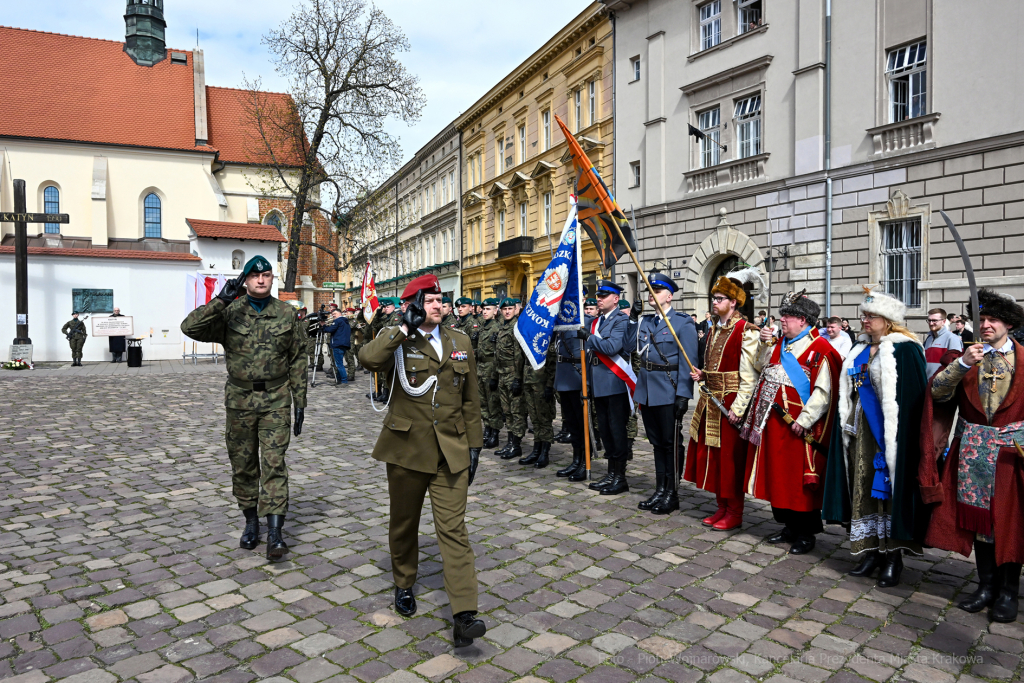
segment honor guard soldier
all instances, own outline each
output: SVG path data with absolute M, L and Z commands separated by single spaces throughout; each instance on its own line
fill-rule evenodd
M 183 334 L 198 341 L 221 344 L 224 348 L 228 377 L 225 387 L 226 424 L 226 444 L 232 467 L 233 492 L 246 520 L 245 530 L 240 540 L 240 547 L 251 550 L 259 544 L 259 516 L 267 516 L 267 558 L 281 558 L 289 550 L 281 535 L 288 506 L 288 473 L 284 459 L 292 431 L 290 408 L 294 404 L 294 436 L 300 436 L 306 406 L 307 368 L 299 322 L 291 306 L 270 295 L 274 277 L 269 261 L 258 255 L 246 263 L 239 277 L 228 281 L 214 299 L 190 313 L 180 326 Z
M 555 472 L 557 477 L 565 477 L 574 482 L 584 481 L 587 475 L 585 456 L 585 436 L 586 426 L 582 396 L 582 376 L 580 346 L 580 332 L 575 330 L 563 330 L 555 333 L 555 339 L 552 344 L 555 348 L 556 367 L 554 388 L 561 400 L 563 428 L 568 432 L 573 451 L 572 462 L 567 466 Z M 593 318 L 584 316 L 584 328 L 589 328 Z
M 682 462 L 681 421 L 688 409 L 688 402 L 693 396 L 693 382 L 689 373 L 690 367 L 683 358 L 668 325 L 672 326 L 690 359 L 696 358 L 698 340 L 695 326 L 690 316 L 675 311 L 672 307 L 672 298 L 678 287 L 673 279 L 660 272 L 652 272 L 648 278 L 651 288 L 647 298 L 656 313 L 641 315 L 643 306 L 638 296 L 629 313 L 630 318 L 623 345 L 637 354 L 639 362 L 634 399 L 640 405 L 647 436 L 653 448 L 656 474 L 656 489 L 650 498 L 638 504 L 638 508 L 662 515 L 679 509 L 677 486 Z
M 517 321 L 515 300 L 505 297 L 501 302 L 502 325 L 499 330 L 496 346 L 496 371 L 501 408 L 508 431 L 508 441 L 505 447 L 494 453 L 505 460 L 522 457 L 521 443 L 526 431 L 526 410 L 523 400 L 523 375 L 525 363 L 525 354 L 514 334 Z
M 498 444 L 500 430 L 504 426 L 504 422 L 498 388 L 498 380 L 496 364 L 496 346 L 501 324 L 498 314 L 498 298 L 489 298 L 483 301 L 483 313 L 476 354 L 478 379 L 484 435 L 483 440 L 483 447 L 487 449 L 495 448 Z
M 482 316 L 482 308 L 483 304 L 480 300 L 472 299 L 472 305 L 473 317 L 479 321 Z
M 371 457 L 386 463 L 390 500 L 389 541 L 395 585 L 395 609 L 404 616 L 412 616 L 417 609 L 413 591 L 418 569 L 418 534 L 424 495 L 429 491 L 438 543 L 442 558 L 444 584 L 454 618 L 453 646 L 462 648 L 485 634 L 485 622 L 476 618 L 478 591 L 473 552 L 465 522 L 468 488 L 474 479 L 482 443 L 482 435 L 475 360 L 468 336 L 441 326 L 441 288 L 435 275 L 423 275 L 410 282 L 401 297 L 409 303 L 400 326 L 387 328 L 360 351 L 360 362 L 371 371 L 389 372 L 394 368 L 396 377 L 388 413 Z
M 626 478 L 626 464 L 628 456 L 627 423 L 632 410 L 630 394 L 634 388 L 626 383 L 633 383 L 632 371 L 628 363 L 628 350 L 623 347 L 629 316 L 617 306 L 623 289 L 609 280 L 599 280 L 597 286 L 597 304 L 599 315 L 593 320 L 589 331 L 584 331 L 585 347 L 591 367 L 588 371 L 588 378 L 591 382 L 598 423 L 603 426 L 604 443 L 608 460 L 608 472 L 604 478 L 589 485 L 603 495 L 615 495 L 629 490 Z
M 453 311 L 453 306 L 451 298 L 444 296 L 442 302 L 442 309 L 443 313 L 442 318 L 442 325 L 451 329 L 456 329 L 458 325 L 458 318 Z
M 473 314 L 473 300 L 465 297 L 460 297 L 456 302 L 458 317 L 457 328 L 469 337 L 475 352 L 478 347 L 481 325 Z
M 82 366 L 81 360 L 84 344 L 88 335 L 83 321 L 79 320 L 79 314 L 77 311 L 72 313 L 72 319 L 65 323 L 62 327 L 61 332 L 68 338 L 72 356 L 72 366 Z

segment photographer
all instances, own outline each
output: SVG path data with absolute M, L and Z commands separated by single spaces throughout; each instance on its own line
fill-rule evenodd
M 344 362 L 345 355 L 351 345 L 351 328 L 348 321 L 338 308 L 331 310 L 331 321 L 324 326 L 323 331 L 324 335 L 330 335 L 334 375 L 337 384 L 349 384 Z

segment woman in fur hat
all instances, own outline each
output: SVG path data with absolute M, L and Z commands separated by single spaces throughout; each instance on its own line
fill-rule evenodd
M 854 576 L 868 576 L 880 568 L 879 587 L 897 586 L 903 566 L 902 551 L 920 555 L 927 521 L 916 478 L 919 459 L 919 428 L 927 380 L 922 342 L 903 325 L 907 306 L 890 295 L 868 290 L 859 310 L 864 332 L 846 358 L 839 379 L 838 429 L 833 431 L 826 474 L 823 519 L 849 528 L 851 551 L 861 562 L 849 573 Z

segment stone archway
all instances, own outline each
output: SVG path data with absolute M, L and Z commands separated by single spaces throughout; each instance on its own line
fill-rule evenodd
M 708 310 L 708 298 L 711 285 L 711 279 L 717 268 L 728 258 L 735 257 L 742 262 L 764 270 L 764 258 L 760 249 L 749 236 L 728 224 L 726 208 L 719 210 L 720 219 L 716 229 L 703 240 L 687 263 L 684 277 L 682 303 L 686 312 L 695 313 L 700 321 Z M 754 289 L 755 296 L 760 290 L 759 286 Z

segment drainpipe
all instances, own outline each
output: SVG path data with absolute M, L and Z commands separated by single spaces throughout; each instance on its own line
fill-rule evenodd
M 825 22 L 825 91 L 824 114 L 825 141 L 824 148 L 824 160 L 826 179 L 826 244 L 825 267 L 825 285 L 826 291 L 825 304 L 825 312 L 826 318 L 831 317 L 832 283 L 832 260 L 833 214 L 832 208 L 833 200 L 832 180 L 830 176 L 831 166 L 830 154 L 831 140 L 831 109 L 830 105 L 831 95 L 831 0 L 825 0 L 826 5 Z

